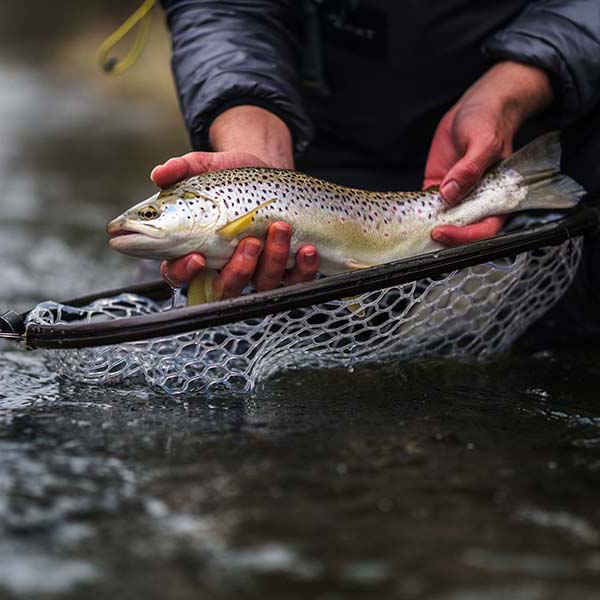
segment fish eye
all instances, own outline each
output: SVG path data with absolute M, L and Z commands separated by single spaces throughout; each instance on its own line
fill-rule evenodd
M 150 220 L 155 219 L 159 216 L 159 212 L 157 208 L 151 205 L 139 209 L 138 216 L 143 220 Z

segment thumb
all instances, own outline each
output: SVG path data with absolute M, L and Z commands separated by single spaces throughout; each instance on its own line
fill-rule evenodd
M 463 157 L 448 171 L 441 184 L 440 189 L 443 198 L 450 204 L 454 204 L 464 197 L 479 181 L 486 171 L 500 156 L 501 150 L 496 143 L 490 142 L 477 136 L 471 140 Z
M 184 179 L 189 176 L 190 168 L 189 164 L 184 157 L 175 157 L 177 158 L 172 158 L 163 164 L 156 166 L 152 171 L 150 177 L 153 183 L 159 187 L 164 188 L 177 182 Z

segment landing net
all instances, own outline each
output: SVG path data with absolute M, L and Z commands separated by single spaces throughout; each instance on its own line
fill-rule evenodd
M 97 384 L 120 383 L 140 377 L 154 388 L 170 395 L 193 391 L 206 392 L 217 388 L 245 392 L 252 391 L 260 381 L 282 370 L 311 367 L 352 367 L 359 363 L 389 360 L 400 361 L 421 356 L 447 356 L 481 359 L 506 351 L 520 334 L 560 298 L 573 279 L 581 254 L 581 237 L 558 245 L 522 253 L 513 258 L 481 264 L 440 276 L 424 278 L 410 283 L 367 293 L 357 298 L 341 300 L 188 333 L 112 346 L 94 348 L 47 350 L 49 358 L 60 375 L 76 381 Z M 77 308 L 50 302 L 42 303 L 29 313 L 28 323 L 52 325 L 64 322 L 92 322 L 153 314 L 170 309 L 171 302 L 157 302 L 132 293 L 97 300 L 85 307 Z

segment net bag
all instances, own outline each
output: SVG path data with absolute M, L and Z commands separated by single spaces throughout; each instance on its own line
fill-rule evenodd
M 574 238 L 557 245 L 521 253 L 512 258 L 498 260 L 364 294 L 355 298 L 340 300 L 178 335 L 96 348 L 45 350 L 53 367 L 61 376 L 81 382 L 99 384 L 120 383 L 140 377 L 154 388 L 168 394 L 224 389 L 239 392 L 251 392 L 259 382 L 282 370 L 309 367 L 352 367 L 359 363 L 389 360 L 400 361 L 415 357 L 436 356 L 482 359 L 506 351 L 526 328 L 557 302 L 572 281 L 581 255 L 582 238 Z M 102 299 L 80 308 L 49 302 L 41 303 L 29 313 L 28 322 L 50 325 L 68 321 L 94 322 L 100 320 L 152 314 L 171 309 L 171 302 L 157 302 L 135 294 L 123 294 Z

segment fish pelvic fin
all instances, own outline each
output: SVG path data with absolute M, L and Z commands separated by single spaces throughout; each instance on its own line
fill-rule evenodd
M 217 230 L 218 235 L 219 235 L 230 241 L 237 237 L 252 225 L 252 223 L 258 211 L 276 201 L 278 199 L 274 198 L 266 201 L 261 204 L 247 213 L 229 222 L 225 225 Z
M 217 272 L 210 269 L 204 270 L 190 282 L 187 294 L 187 305 L 188 307 L 217 301 L 221 299 L 221 293 L 217 290 L 214 284 Z
M 558 132 L 552 132 L 534 140 L 503 161 L 499 166 L 516 171 L 522 177 L 527 188 L 527 194 L 518 206 L 518 210 L 539 209 L 565 209 L 575 206 L 587 192 L 577 182 L 560 172 L 560 164 L 561 152 L 560 137 Z

